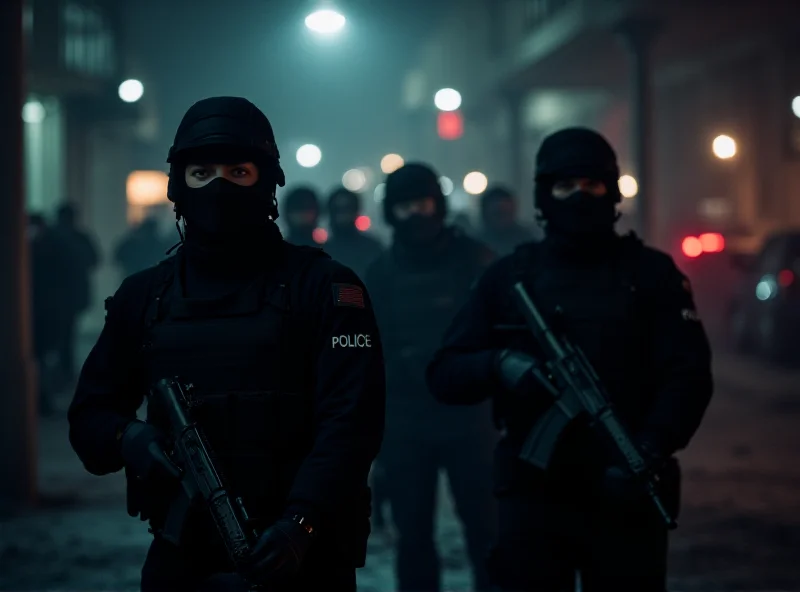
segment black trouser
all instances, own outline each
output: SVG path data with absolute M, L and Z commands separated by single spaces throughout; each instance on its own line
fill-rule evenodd
M 573 500 L 562 502 L 551 496 L 503 492 L 498 498 L 499 527 L 497 544 L 492 551 L 489 567 L 493 582 L 500 590 L 511 592 L 565 592 L 574 590 L 576 572 L 580 573 L 583 592 L 666 592 L 667 531 L 652 509 L 645 504 L 635 508 L 617 506 L 587 498 L 585 505 L 580 506 Z
M 384 511 L 386 506 L 390 504 L 389 486 L 385 468 L 379 457 L 374 463 L 371 478 L 372 504 L 372 520 L 374 525 L 378 528 L 383 528 L 385 525 L 385 516 Z
M 396 572 L 399 592 L 436 592 L 441 589 L 440 564 L 434 541 L 439 469 L 446 471 L 455 504 L 455 509 L 463 525 L 467 549 L 472 566 L 476 591 L 489 590 L 488 575 L 485 565 L 496 527 L 496 511 L 491 489 L 491 459 L 493 443 L 489 437 L 473 434 L 447 438 L 418 427 L 405 430 L 389 430 L 381 455 L 390 492 L 393 521 L 398 532 L 396 551 Z
M 196 592 L 227 591 L 246 592 L 249 588 L 244 581 L 234 574 L 225 574 L 226 562 L 218 554 L 198 552 L 191 552 L 177 547 L 156 536 L 149 550 L 142 572 L 141 588 L 142 592 Z M 301 572 L 292 584 L 286 587 L 269 587 L 269 592 L 308 592 L 314 590 L 336 592 L 356 592 L 355 567 L 331 564 L 323 550 L 311 548 Z

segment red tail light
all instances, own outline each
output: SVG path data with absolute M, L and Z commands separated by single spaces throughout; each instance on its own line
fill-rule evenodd
M 684 255 L 690 258 L 695 258 L 701 255 L 704 251 L 702 242 L 698 237 L 690 236 L 684 238 L 681 244 L 681 249 Z
M 781 287 L 786 288 L 793 284 L 795 279 L 795 275 L 791 270 L 785 269 L 778 272 L 778 283 Z
M 698 238 L 702 246 L 703 252 L 708 253 L 718 253 L 723 251 L 725 247 L 724 237 L 718 233 L 703 233 Z
M 312 237 L 314 241 L 318 244 L 324 244 L 328 239 L 328 232 L 324 228 L 318 227 L 312 231 Z
M 371 226 L 371 221 L 369 217 L 365 215 L 361 215 L 356 218 L 355 223 L 356 228 L 360 231 L 364 231 L 368 230 Z

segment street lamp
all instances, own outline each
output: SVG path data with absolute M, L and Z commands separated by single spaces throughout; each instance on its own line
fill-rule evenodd
M 305 168 L 312 168 L 316 166 L 320 163 L 322 156 L 320 148 L 312 144 L 305 144 L 298 149 L 296 153 L 296 159 L 299 165 Z
M 464 179 L 463 184 L 464 189 L 468 194 L 475 195 L 483 193 L 486 189 L 488 185 L 488 181 L 487 176 L 480 172 L 474 171 L 467 174 Z
M 622 175 L 618 181 L 618 185 L 620 193 L 624 198 L 632 198 L 636 196 L 638 192 L 638 182 L 632 175 Z
M 712 147 L 712 151 L 716 157 L 722 160 L 726 160 L 735 156 L 737 152 L 737 145 L 735 141 L 732 137 L 725 135 L 719 135 L 713 140 Z
M 342 184 L 347 190 L 355 192 L 361 192 L 366 188 L 367 182 L 367 177 L 364 171 L 360 169 L 350 169 L 344 173 L 342 180 Z
M 445 88 L 436 92 L 434 99 L 435 106 L 441 111 L 449 112 L 458 110 L 462 102 L 461 94 L 457 91 L 451 88 Z
M 387 175 L 393 172 L 398 169 L 404 165 L 404 159 L 398 154 L 391 153 L 386 155 L 381 159 L 380 166 L 382 172 Z
M 42 103 L 36 100 L 29 100 L 24 105 L 22 111 L 22 118 L 25 123 L 33 124 L 34 123 L 39 123 L 43 121 L 46 115 L 46 111 Z
M 121 83 L 118 88 L 119 99 L 127 103 L 134 103 L 140 100 L 144 92 L 144 88 L 141 81 L 134 79 L 128 79 Z
M 795 116 L 799 118 L 800 118 L 800 96 L 795 96 L 792 101 L 792 110 Z
M 335 35 L 343 29 L 346 23 L 346 18 L 340 13 L 330 8 L 325 8 L 314 11 L 305 18 L 305 24 L 308 29 L 317 34 L 327 36 Z

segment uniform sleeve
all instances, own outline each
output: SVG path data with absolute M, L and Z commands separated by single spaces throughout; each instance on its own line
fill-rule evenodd
M 124 426 L 136 416 L 136 411 L 142 404 L 145 390 L 142 382 L 139 362 L 141 341 L 132 329 L 139 324 L 141 303 L 145 302 L 147 292 L 129 283 L 136 278 L 129 278 L 107 304 L 106 322 L 81 371 L 74 397 L 68 411 L 70 443 L 87 470 L 97 476 L 119 471 L 123 466 L 120 450 L 119 437 Z
M 379 450 L 383 438 L 385 403 L 385 380 L 382 347 L 369 296 L 363 284 L 352 270 L 332 262 L 326 262 L 328 269 L 322 281 L 316 281 L 311 291 L 317 296 L 307 305 L 317 307 L 316 338 L 313 348 L 316 372 L 315 389 L 314 426 L 315 437 L 312 449 L 299 469 L 289 498 L 290 506 L 310 506 L 314 511 L 330 515 L 352 500 L 355 493 L 366 484 L 370 467 Z
M 648 417 L 641 437 L 652 442 L 664 452 L 671 453 L 686 447 L 698 428 L 710 401 L 713 391 L 710 345 L 695 306 L 689 281 L 678 269 L 672 260 L 667 257 L 663 265 L 651 265 L 647 267 L 654 272 L 661 267 L 659 286 L 654 298 L 653 331 L 653 369 L 657 385 L 655 401 Z
M 488 398 L 497 387 L 493 369 L 493 362 L 496 352 L 490 343 L 494 316 L 495 285 L 501 275 L 498 267 L 491 267 L 476 283 L 467 302 L 457 314 L 445 334 L 442 345 L 428 366 L 426 374 L 428 387 L 436 399 L 446 404 L 477 404 Z

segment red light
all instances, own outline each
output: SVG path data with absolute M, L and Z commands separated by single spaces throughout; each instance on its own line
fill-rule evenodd
M 328 232 L 324 228 L 316 227 L 312 232 L 312 239 L 318 244 L 324 244 L 328 239 Z
M 437 116 L 437 132 L 440 138 L 446 140 L 456 140 L 463 136 L 463 117 L 459 111 L 443 112 L 440 111 Z
M 787 269 L 783 269 L 778 274 L 778 283 L 781 287 L 786 288 L 790 286 L 794 281 L 795 277 L 793 272 Z
M 718 233 L 704 233 L 698 237 L 704 253 L 718 253 L 723 251 L 725 247 L 724 237 Z
M 681 246 L 682 251 L 684 255 L 690 258 L 695 258 L 699 256 L 703 253 L 703 245 L 698 237 L 691 236 L 683 239 Z
M 364 231 L 368 230 L 371 226 L 371 221 L 369 217 L 365 215 L 361 215 L 356 218 L 355 223 L 355 227 L 360 231 Z

